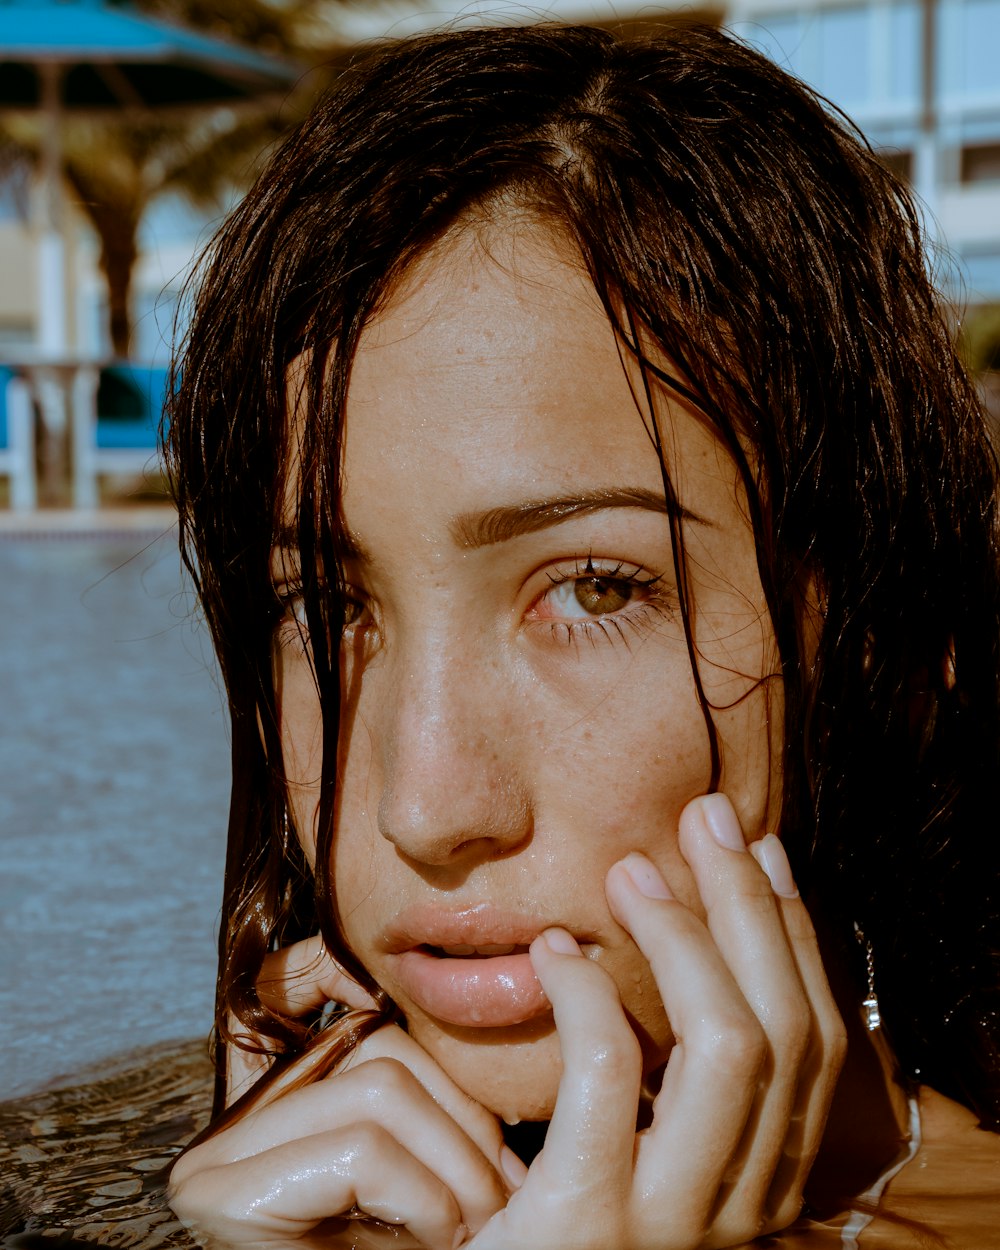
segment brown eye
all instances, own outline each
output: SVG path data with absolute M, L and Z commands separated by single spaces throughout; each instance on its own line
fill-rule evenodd
M 635 588 L 633 583 L 625 579 L 591 577 L 578 579 L 574 583 L 574 595 L 577 602 L 587 613 L 595 616 L 613 613 L 623 608 L 630 602 Z

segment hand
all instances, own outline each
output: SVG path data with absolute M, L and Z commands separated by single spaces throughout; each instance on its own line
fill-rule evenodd
M 567 1250 L 696 1250 L 738 1246 L 791 1223 L 799 1214 L 803 1187 L 819 1144 L 846 1044 L 844 1030 L 830 993 L 807 912 L 796 892 L 782 847 L 772 835 L 746 852 L 736 816 L 726 797 L 715 795 L 689 803 L 680 822 L 680 847 L 695 877 L 706 912 L 706 923 L 673 898 L 655 867 L 641 855 L 628 856 L 608 872 L 607 893 L 614 917 L 629 931 L 650 964 L 675 1037 L 648 1129 L 635 1133 L 641 1078 L 641 1055 L 611 979 L 582 955 L 569 933 L 550 929 L 531 946 L 532 963 L 553 1006 L 565 1066 L 544 1148 L 510 1202 L 468 1244 L 470 1250 Z
M 245 1245 L 293 1241 L 301 1248 L 303 1236 L 332 1218 L 362 1212 L 392 1225 L 406 1225 L 414 1240 L 392 1238 L 393 1250 L 407 1250 L 408 1245 L 451 1249 L 504 1205 L 511 1188 L 500 1169 L 513 1165 L 515 1179 L 525 1170 L 504 1144 L 497 1120 L 460 1090 L 417 1044 L 395 1025 L 387 1025 L 361 1043 L 331 1078 L 285 1094 L 281 1090 L 321 1055 L 321 1044 L 292 1065 L 263 1101 L 234 1124 L 182 1155 L 172 1169 L 168 1199 L 176 1214 L 205 1242 Z M 257 984 L 261 1000 L 269 1008 L 296 1016 L 333 1000 L 361 1009 L 374 1005 L 370 997 L 331 958 L 317 937 L 268 956 Z M 230 1047 L 227 1105 L 267 1069 L 266 1057 Z M 322 1244 L 377 1245 L 381 1240 L 378 1229 L 352 1223 L 349 1244 L 326 1235 Z
M 733 809 L 723 796 L 710 796 L 690 803 L 681 818 L 680 847 L 694 874 L 706 914 L 705 922 L 673 898 L 652 863 L 635 854 L 610 869 L 606 889 L 612 912 L 649 961 L 675 1037 L 649 1128 L 636 1133 L 642 1072 L 639 1047 L 611 979 L 562 930 L 549 930 L 531 945 L 532 963 L 553 1006 L 565 1066 L 545 1146 L 527 1173 L 502 1145 L 496 1120 L 466 1097 L 414 1042 L 397 1029 L 382 1029 L 364 1043 L 334 1078 L 280 1098 L 183 1157 L 174 1169 L 172 1202 L 181 1217 L 235 1241 L 294 1237 L 353 1207 L 408 1229 L 420 1245 L 488 1250 L 702 1250 L 738 1246 L 795 1220 L 846 1045 L 809 922 L 777 839 L 765 838 L 747 854 Z M 380 1244 L 375 1228 L 333 1244 Z
M 351 1008 L 370 1009 L 376 1007 L 373 998 L 336 963 L 318 934 L 265 956 L 256 986 L 261 1005 L 278 1014 L 297 1017 L 319 1010 L 330 1002 L 341 1003 Z M 226 1088 L 227 1107 L 254 1084 L 269 1066 L 268 1056 L 264 1052 L 229 1046 L 227 1051 Z M 234 1036 L 241 1036 L 238 1024 L 230 1018 L 230 1027 Z

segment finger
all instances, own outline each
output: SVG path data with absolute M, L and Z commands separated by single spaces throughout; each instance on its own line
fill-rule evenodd
M 795 1109 L 781 1160 L 772 1184 L 769 1206 L 776 1227 L 782 1227 L 799 1212 L 803 1188 L 820 1146 L 837 1079 L 846 1055 L 847 1043 L 846 1032 L 829 985 L 812 922 L 798 894 L 781 840 L 770 834 L 749 848 L 767 875 L 775 893 L 779 915 L 811 1007 L 813 1023 L 809 1046 L 801 1064 Z
M 764 1034 L 705 925 L 692 912 L 672 898 L 656 867 L 643 856 L 632 854 L 611 868 L 606 879 L 607 897 L 616 920 L 630 932 L 652 969 L 675 1039 L 656 1101 L 652 1126 L 640 1135 L 635 1168 L 634 1190 L 639 1205 L 633 1210 L 633 1219 L 652 1239 L 666 1217 L 682 1244 L 686 1233 L 699 1243 L 702 1230 L 708 1226 L 721 1184 L 736 1152 L 757 1093 L 757 1081 L 767 1052 Z
M 357 1009 L 370 1009 L 376 1006 L 373 997 L 339 966 L 326 948 L 319 934 L 271 953 L 265 957 L 257 983 L 257 991 L 262 1004 L 277 1015 L 299 1016 L 320 1008 L 332 1001 Z
M 816 954 L 810 970 L 815 1000 L 800 973 L 800 957 L 785 925 L 774 885 L 747 850 L 735 811 L 726 796 L 718 794 L 697 799 L 686 807 L 680 822 L 680 847 L 693 871 L 705 908 L 709 930 L 742 993 L 766 1033 L 767 1057 L 745 1138 L 734 1160 L 729 1181 L 738 1175 L 739 1181 L 721 1201 L 715 1222 L 718 1236 L 734 1238 L 759 1228 L 762 1211 L 769 1225 L 777 1226 L 776 1195 L 782 1224 L 797 1214 L 807 1168 L 804 1162 L 805 1142 L 818 1144 L 831 1084 L 822 1078 L 816 1089 L 817 1070 L 810 1056 L 820 1029 L 819 1018 L 837 1017 Z M 768 845 L 782 862 L 783 872 L 774 877 L 788 910 L 799 918 L 799 938 L 812 931 L 777 839 L 771 838 Z
M 308 1231 L 324 1221 L 358 1210 L 389 1224 L 406 1226 L 423 1246 L 436 1250 L 452 1250 L 465 1236 L 459 1205 L 437 1175 L 380 1124 L 360 1123 L 283 1143 L 256 1155 L 193 1174 L 171 1188 L 167 1199 L 177 1215 L 203 1238 L 206 1234 L 238 1243 L 271 1235 L 294 1236 Z
M 822 1037 L 832 1052 L 843 1050 L 844 1028 L 827 978 L 813 924 L 796 888 L 782 843 L 776 836 L 769 834 L 750 846 L 750 850 L 770 881 L 775 895 L 779 913 L 800 978 L 810 1003 Z
M 773 887 L 748 849 L 734 809 L 725 795 L 713 794 L 696 799 L 685 808 L 680 821 L 680 847 L 694 875 L 705 910 L 708 929 L 749 1005 L 767 1032 L 778 1066 L 796 1067 L 809 1040 L 809 1005 L 777 906 Z
M 243 1049 L 245 1047 L 232 1043 L 226 1043 L 226 1107 L 230 1106 L 257 1082 L 259 1078 L 267 1072 L 270 1065 L 268 1055 L 259 1051 Z M 229 1021 L 229 1029 L 235 1037 L 250 1037 L 230 1014 Z
M 394 1059 L 405 1065 L 434 1100 L 464 1131 L 488 1160 L 509 1180 L 511 1168 L 517 1174 L 523 1174 L 523 1165 L 505 1145 L 498 1119 L 457 1085 L 428 1053 L 398 1026 L 390 1025 L 379 1029 L 354 1049 L 341 1070 L 346 1071 L 359 1064 L 378 1058 Z
M 586 1189 L 600 1189 L 603 1205 L 619 1206 L 631 1187 L 632 1159 L 642 1071 L 641 1047 L 625 1016 L 616 985 L 603 970 L 584 957 L 573 937 L 562 929 L 549 929 L 533 942 L 529 950 L 532 965 L 553 1008 L 563 1065 L 554 1112 L 539 1162 L 546 1189 L 578 1201 Z M 531 1184 L 536 1168 L 532 1166 L 526 1184 Z
M 333 1129 L 349 1130 L 358 1124 L 380 1129 L 420 1161 L 456 1199 L 464 1223 L 475 1230 L 506 1202 L 507 1190 L 498 1171 L 499 1147 L 494 1146 L 492 1159 L 486 1157 L 459 1125 L 438 1105 L 406 1066 L 395 1059 L 376 1058 L 321 1082 L 288 1093 L 237 1121 L 234 1125 L 190 1151 L 175 1166 L 175 1179 L 179 1184 L 195 1173 L 214 1170 L 264 1153 L 277 1160 L 285 1156 L 273 1153 L 299 1139 L 311 1139 Z
M 329 954 L 320 935 L 315 936 L 266 955 L 256 985 L 261 1004 L 276 1015 L 299 1016 L 321 1008 L 331 1001 L 345 1004 L 353 1008 L 370 1009 L 376 1006 L 371 996 L 339 967 Z M 228 1044 L 226 1055 L 226 1107 L 230 1106 L 253 1086 L 270 1065 L 270 1056 L 256 1049 L 260 1040 L 231 1016 L 228 1023 L 234 1039 L 247 1041 L 249 1049 L 237 1044 Z

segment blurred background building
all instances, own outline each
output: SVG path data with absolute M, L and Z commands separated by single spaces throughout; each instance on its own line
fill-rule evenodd
M 300 66 L 296 86 L 256 102 L 179 113 L 120 110 L 114 116 L 64 118 L 63 172 L 67 201 L 67 352 L 75 358 L 127 360 L 160 369 L 169 358 L 178 296 L 194 255 L 253 174 L 256 156 L 295 122 L 347 58 L 375 42 L 450 23 L 489 24 L 549 19 L 623 25 L 636 32 L 664 21 L 706 21 L 726 26 L 815 87 L 855 120 L 889 165 L 911 184 L 923 206 L 938 284 L 955 309 L 972 366 L 1000 378 L 1000 0 L 740 0 L 702 5 L 606 0 L 550 0 L 535 4 L 445 0 L 139 0 L 130 5 L 109 0 L 63 0 L 66 8 L 87 3 L 183 24 Z M 0 363 L 31 355 L 41 341 L 38 280 L 40 122 L 25 115 L 1 114 L 0 119 Z
M 978 368 L 1000 368 L 1000 88 L 1000 0 L 869 0 L 863 3 L 828 0 L 733 0 L 725 24 L 823 93 L 853 118 L 890 166 L 909 183 L 923 204 L 928 235 L 939 246 L 934 257 L 939 285 L 968 323 L 968 347 Z

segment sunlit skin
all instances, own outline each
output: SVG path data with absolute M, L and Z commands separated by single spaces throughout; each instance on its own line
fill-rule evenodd
M 679 612 L 660 468 L 609 320 L 568 244 L 537 224 L 512 229 L 469 228 L 455 232 L 416 265 L 365 333 L 353 368 L 347 409 L 343 512 L 356 553 L 345 571 L 358 607 L 344 642 L 345 744 L 332 874 L 348 941 L 373 976 L 403 1010 L 411 1036 L 477 1101 L 509 1120 L 550 1117 L 560 1068 L 560 1043 L 548 1012 L 522 1025 L 476 1028 L 445 1023 L 412 998 L 384 934 L 400 912 L 475 913 L 483 906 L 566 928 L 614 979 L 652 1070 L 670 1050 L 671 1034 L 648 963 L 610 912 L 603 881 L 609 868 L 630 851 L 642 851 L 659 866 L 676 898 L 703 915 L 694 878 L 677 845 L 681 808 L 711 785 L 709 744 Z M 653 395 L 671 477 L 686 515 L 683 525 L 698 665 L 724 754 L 720 788 L 731 798 L 749 840 L 775 830 L 781 705 L 775 649 L 734 464 L 717 439 L 663 388 Z M 281 731 L 294 823 L 308 855 L 314 856 L 320 757 L 319 706 L 301 636 L 293 554 L 276 552 L 276 589 L 289 603 L 278 637 Z

